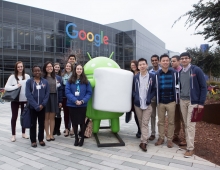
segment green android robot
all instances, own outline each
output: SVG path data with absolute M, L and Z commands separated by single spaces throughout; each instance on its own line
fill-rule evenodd
M 91 98 L 88 103 L 87 107 L 87 111 L 86 116 L 93 120 L 93 133 L 98 133 L 100 128 L 100 124 L 101 120 L 109 119 L 107 120 L 109 120 L 112 132 L 115 133 L 119 132 L 120 128 L 120 126 L 119 117 L 123 115 L 123 113 L 114 112 L 110 112 L 98 110 L 93 109 L 92 105 L 92 101 L 93 99 Z M 105 57 L 96 57 L 87 62 L 84 67 L 84 71 L 94 90 L 95 85 L 95 81 L 93 77 L 94 70 L 97 68 L 105 67 L 116 68 L 120 69 L 119 65 L 113 60 L 109 58 Z

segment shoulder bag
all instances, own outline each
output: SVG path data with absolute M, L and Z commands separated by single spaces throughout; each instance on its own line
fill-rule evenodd
M 19 96 L 21 88 L 21 85 L 20 87 L 14 90 L 10 91 L 5 91 L 4 96 L 3 94 L 2 99 L 6 100 L 7 101 L 19 101 Z
M 20 123 L 23 129 L 24 128 L 30 128 L 31 126 L 31 116 L 30 112 L 29 103 L 27 103 L 26 106 L 25 106 L 23 111 L 21 115 L 20 116 Z

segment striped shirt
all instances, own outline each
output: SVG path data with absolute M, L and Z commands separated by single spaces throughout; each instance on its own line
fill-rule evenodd
M 173 88 L 173 80 L 174 82 L 173 78 L 172 73 L 169 69 L 167 73 L 164 73 L 163 70 L 160 74 L 159 86 L 160 94 L 159 99 L 160 97 L 160 103 L 167 104 L 171 102 L 175 101 L 174 93 Z

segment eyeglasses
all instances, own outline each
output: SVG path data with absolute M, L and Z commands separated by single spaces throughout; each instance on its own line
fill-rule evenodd
M 189 58 L 190 57 L 186 57 L 184 58 L 180 58 L 180 60 L 188 60 Z

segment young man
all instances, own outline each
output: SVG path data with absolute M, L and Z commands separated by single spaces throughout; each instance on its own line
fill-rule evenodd
M 185 128 L 183 119 L 182 114 L 180 109 L 179 98 L 179 88 L 178 85 L 176 89 L 177 95 L 177 102 L 179 103 L 176 103 L 175 118 L 175 127 L 173 141 L 179 142 L 179 146 L 186 146 L 185 133 Z M 182 67 L 180 65 L 180 57 L 177 55 L 176 55 L 171 58 L 171 62 L 172 68 L 178 72 L 178 74 L 182 69 Z M 179 135 L 181 127 L 181 123 L 183 125 L 184 139 L 181 141 L 180 142 Z M 179 73 L 178 75 L 179 78 Z
M 73 54 L 71 54 L 70 56 L 69 54 L 68 61 L 69 62 L 75 67 L 76 63 L 77 65 L 76 56 Z
M 193 109 L 194 108 L 198 108 L 198 112 L 200 112 L 204 107 L 204 103 L 206 99 L 207 90 L 206 83 L 203 71 L 198 67 L 190 64 L 191 62 L 191 58 L 189 53 L 185 52 L 180 55 L 180 60 L 183 67 L 182 71 L 180 73 L 180 106 L 183 118 L 185 125 L 185 130 L 187 146 L 187 150 L 185 154 L 184 155 L 185 158 L 191 157 L 194 153 L 194 145 L 195 131 L 195 127 L 196 123 L 195 122 L 191 122 L 191 117 Z
M 174 132 L 174 119 L 175 115 L 176 99 L 176 86 L 178 82 L 177 79 L 177 73 L 174 69 L 170 68 L 169 69 L 170 60 L 168 54 L 164 54 L 160 56 L 160 64 L 162 69 L 158 71 L 155 75 L 156 75 L 157 93 L 157 98 L 158 118 L 158 126 L 159 136 L 158 140 L 155 144 L 156 146 L 164 143 L 164 139 L 165 135 L 164 131 L 165 119 L 166 112 L 167 112 L 168 120 L 167 143 L 167 147 L 172 149 L 173 145 L 172 140 Z
M 155 80 L 155 76 L 147 71 L 147 60 L 141 57 L 138 61 L 138 68 L 140 72 L 134 76 L 133 83 L 133 89 L 134 105 L 136 113 L 139 123 L 141 131 L 141 142 L 139 146 L 142 150 L 146 152 L 147 151 L 148 133 L 148 125 L 151 115 L 152 111 L 151 102 L 152 99 L 155 95 L 156 91 Z
M 152 99 L 151 104 L 152 108 L 151 121 L 151 136 L 149 138 L 150 142 L 151 141 L 155 139 L 156 131 L 155 127 L 156 121 L 156 111 L 157 107 L 156 102 L 156 96 Z M 151 58 L 151 62 L 153 66 L 153 68 L 148 72 L 154 74 L 159 70 L 162 68 L 159 65 L 159 56 L 155 54 L 156 55 L 152 55 Z

